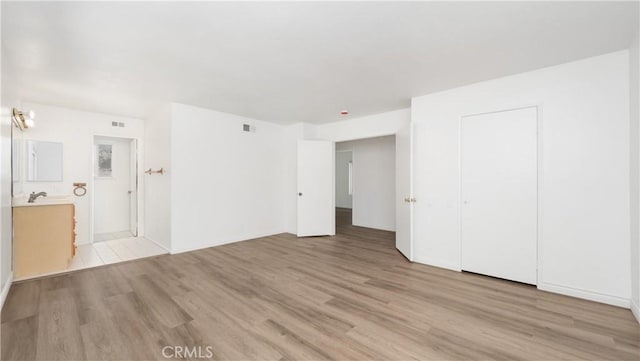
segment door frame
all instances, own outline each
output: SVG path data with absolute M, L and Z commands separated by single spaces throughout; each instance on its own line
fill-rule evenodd
M 352 194 L 350 194 L 352 199 L 351 200 L 351 208 L 353 212 L 353 196 L 354 190 L 353 186 L 354 182 L 353 183 L 354 178 L 353 177 L 354 157 L 354 150 L 352 149 L 345 149 L 343 150 L 335 150 L 335 153 L 345 153 L 350 152 L 351 154 L 351 174 L 349 174 L 351 184 L 351 188 Z M 337 176 L 337 172 L 334 172 L 334 184 L 336 184 L 335 181 Z M 334 170 L 336 165 L 335 162 L 336 158 L 334 155 Z M 334 187 L 334 199 L 335 197 L 335 191 L 337 187 Z M 333 143 L 337 143 L 339 142 L 335 142 Z
M 111 134 L 93 133 L 91 139 L 90 152 L 91 158 L 89 174 L 90 174 L 87 184 L 89 200 L 89 244 L 94 244 L 95 202 L 95 178 L 94 174 L 95 168 L 95 143 L 96 137 L 112 138 L 130 141 L 130 152 L 129 157 L 135 159 L 134 174 L 129 176 L 134 178 L 134 189 L 136 197 L 136 206 L 135 215 L 136 233 L 133 237 L 140 237 L 140 215 L 140 211 L 143 200 L 140 194 L 141 187 L 140 176 L 140 139 L 136 137 L 112 135 Z
M 399 129 L 394 132 L 388 133 L 374 134 L 362 137 L 356 137 L 340 138 L 332 140 L 335 144 L 345 142 L 364 140 L 393 136 L 396 143 L 397 143 L 397 136 Z M 410 184 L 410 193 L 409 197 L 414 197 L 413 192 L 413 123 L 409 122 L 405 125 L 408 125 L 410 129 L 410 138 L 411 146 L 409 162 L 410 172 L 409 180 Z M 413 258 L 414 251 L 413 228 L 413 214 L 411 213 L 409 233 L 410 231 L 410 245 L 412 257 Z M 356 152 L 353 147 L 348 149 L 338 150 L 334 152 L 352 152 L 352 163 L 353 170 L 355 170 L 356 164 Z M 407 196 L 396 194 L 397 187 L 394 189 L 395 199 L 401 199 Z M 394 161 L 397 160 L 397 151 L 394 147 Z M 355 204 L 353 201 L 353 194 L 352 196 L 352 213 L 355 209 Z M 394 180 L 397 176 L 397 169 L 394 169 Z M 397 209 L 394 204 L 394 213 L 397 217 Z M 410 202 L 411 211 L 412 213 L 414 204 Z M 355 195 L 356 189 L 355 184 L 352 190 Z M 396 234 L 398 226 L 396 222 L 394 234 L 395 232 Z M 335 170 L 335 156 L 334 158 L 333 170 Z M 415 259 L 406 259 L 412 263 Z M 355 171 L 352 180 L 355 181 Z M 335 186 L 334 188 L 334 200 L 335 198 Z M 335 184 L 335 173 L 334 175 L 334 186 Z
M 542 235 L 543 227 L 543 192 L 542 188 L 543 172 L 543 103 L 525 104 L 518 106 L 509 106 L 496 110 L 488 110 L 460 115 L 458 119 L 458 163 L 457 167 L 458 175 L 458 230 L 459 253 L 458 257 L 459 261 L 458 267 L 458 271 L 462 271 L 462 177 L 462 120 L 466 117 L 490 114 L 530 108 L 536 108 L 536 135 L 537 175 L 537 200 L 536 204 L 537 208 L 537 217 L 536 221 L 537 225 L 536 240 L 536 287 L 543 283 L 542 276 L 543 264 L 541 255 L 543 250 L 543 239 Z

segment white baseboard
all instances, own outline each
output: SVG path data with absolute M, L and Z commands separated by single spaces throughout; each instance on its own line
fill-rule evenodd
M 228 240 L 217 242 L 209 242 L 188 247 L 180 248 L 172 247 L 172 249 L 169 253 L 173 255 L 182 253 L 189 252 L 202 249 L 214 247 L 223 245 L 237 242 L 244 241 L 244 239 L 240 240 Z
M 455 271 L 460 272 L 461 270 L 460 265 L 445 261 L 435 259 L 418 257 L 414 257 L 413 261 L 419 263 L 437 267 Z
M 261 238 L 272 236 L 279 234 L 287 233 L 281 230 L 280 230 L 275 232 L 261 233 L 243 235 L 238 238 L 234 238 L 222 240 L 214 241 L 209 241 L 205 243 L 192 246 L 188 247 L 175 247 L 181 244 L 181 242 L 172 239 L 172 249 L 169 254 L 178 254 L 207 248 L 219 246 L 227 244 L 251 240 Z
M 545 291 L 588 300 L 612 305 L 625 308 L 630 308 L 640 323 L 640 306 L 628 299 L 583 290 L 542 282 L 537 285 L 538 289 Z M 414 257 L 415 262 L 432 266 L 460 272 L 461 268 L 459 264 L 430 258 Z
M 631 310 L 635 317 L 638 322 L 640 323 L 640 305 L 633 300 L 631 300 Z
M 8 278 L 0 293 L 0 311 L 1 311 L 3 307 L 8 294 L 8 293 L 13 281 L 13 273 L 10 273 Z
M 138 237 L 144 238 L 152 242 L 169 253 L 171 253 L 171 250 L 167 248 L 167 247 L 156 241 L 152 239 L 147 236 L 140 236 Z
M 396 231 L 395 227 L 388 227 L 376 225 L 366 224 L 357 224 L 356 222 L 352 222 L 352 225 L 355 226 L 373 229 L 387 231 L 394 232 Z
M 537 285 L 537 288 L 541 290 L 565 295 L 588 300 L 612 305 L 620 307 L 629 308 L 631 307 L 631 303 L 629 299 L 622 298 L 615 296 L 608 295 L 582 290 L 543 282 Z

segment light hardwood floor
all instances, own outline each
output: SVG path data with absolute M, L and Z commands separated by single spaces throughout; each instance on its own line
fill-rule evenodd
M 640 327 L 629 310 L 543 292 L 532 287 L 476 275 L 454 272 L 407 262 L 394 248 L 393 233 L 339 224 L 339 236 L 298 239 L 288 233 L 176 255 L 166 255 L 80 271 L 59 276 L 13 284 L 2 314 L 2 360 L 138 360 L 163 359 L 161 351 L 164 345 L 213 347 L 214 359 L 309 360 L 444 360 L 500 359 L 505 360 L 548 360 L 571 359 L 596 360 L 640 360 Z

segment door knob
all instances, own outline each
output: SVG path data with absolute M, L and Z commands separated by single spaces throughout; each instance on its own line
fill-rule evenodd
M 409 197 L 405 197 L 407 198 L 404 198 L 404 202 L 410 203 L 408 202 L 410 202 L 410 198 Z
M 303 194 L 304 193 L 300 192 L 299 191 L 298 196 L 302 196 Z
M 130 190 L 129 189 L 128 194 L 132 194 L 132 191 Z

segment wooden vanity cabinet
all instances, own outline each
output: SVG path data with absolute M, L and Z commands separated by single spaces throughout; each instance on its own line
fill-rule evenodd
M 49 273 L 66 269 L 75 253 L 76 248 L 75 243 L 76 234 L 75 229 L 75 204 L 58 204 L 50 205 L 13 207 L 14 277 L 20 278 Z

